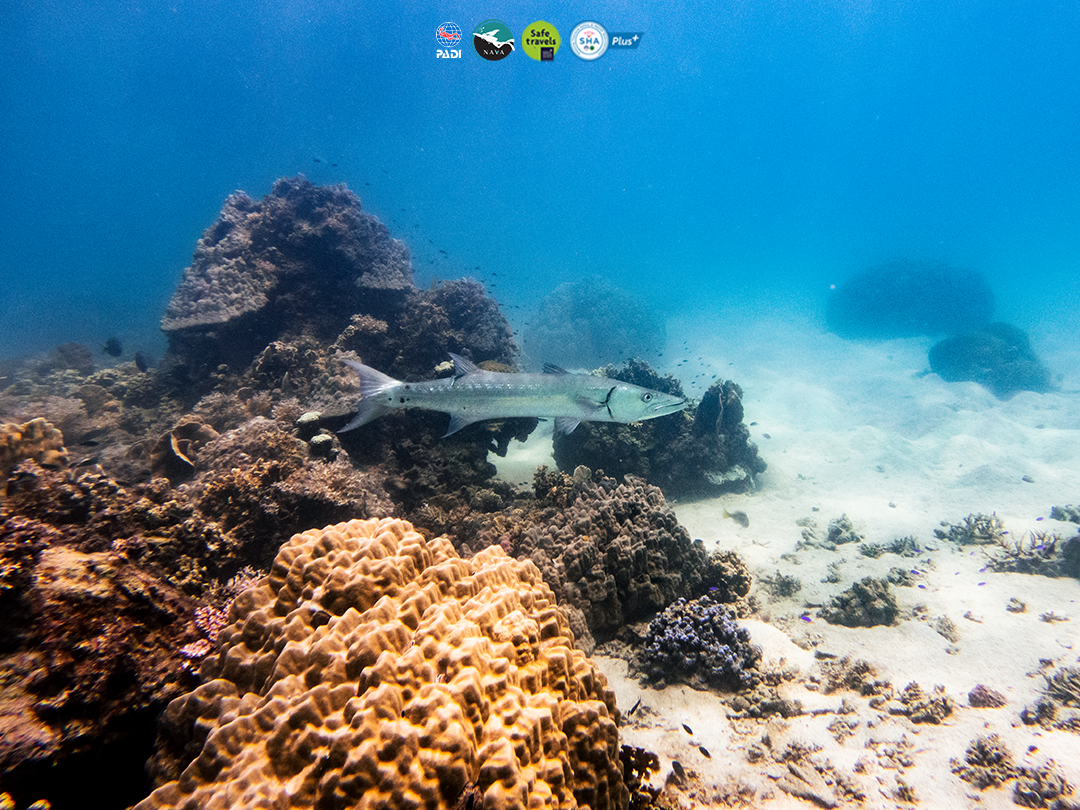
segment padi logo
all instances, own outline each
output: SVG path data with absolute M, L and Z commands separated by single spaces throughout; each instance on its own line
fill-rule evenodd
M 436 39 L 440 46 L 436 53 L 437 58 L 461 58 L 460 44 L 462 37 L 462 30 L 456 23 L 447 21 L 441 24 L 436 30 Z

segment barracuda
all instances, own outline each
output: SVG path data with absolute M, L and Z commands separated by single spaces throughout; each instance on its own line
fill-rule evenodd
M 356 415 L 340 432 L 355 429 L 393 410 L 408 408 L 422 408 L 447 413 L 452 418 L 444 438 L 475 422 L 496 418 L 525 417 L 553 418 L 557 432 L 571 433 L 581 421 L 629 423 L 655 418 L 680 411 L 688 404 L 683 398 L 604 377 L 570 373 L 553 365 L 544 365 L 545 373 L 503 373 L 482 370 L 467 359 L 451 353 L 454 364 L 454 376 L 412 383 L 399 381 L 357 361 L 343 361 L 360 375 L 361 399 Z

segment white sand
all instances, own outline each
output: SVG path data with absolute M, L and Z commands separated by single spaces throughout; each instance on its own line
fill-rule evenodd
M 940 521 L 957 523 L 970 513 L 997 513 L 1014 537 L 1034 529 L 1074 536 L 1077 526 L 1049 520 L 1050 506 L 1080 503 L 1080 394 L 1021 394 L 1003 403 L 975 384 L 948 384 L 925 371 L 928 338 L 862 344 L 840 340 L 792 313 L 779 312 L 770 320 L 749 322 L 734 312 L 669 324 L 669 346 L 679 347 L 667 368 L 686 383 L 702 373 L 689 393 L 700 394 L 716 375 L 737 381 L 744 390 L 745 419 L 769 467 L 752 493 L 674 505 L 679 520 L 709 548 L 737 549 L 757 576 L 780 572 L 798 577 L 804 586 L 794 599 L 770 603 L 763 591 L 761 620 L 747 623 L 769 657 L 797 664 L 805 675 L 815 670 L 812 654 L 792 644 L 791 637 L 828 653 L 864 658 L 899 689 L 915 680 L 927 691 L 941 684 L 959 706 L 942 726 L 919 724 L 869 708 L 867 700 L 848 693 L 829 695 L 808 691 L 805 678 L 787 687 L 809 709 L 835 709 L 845 696 L 856 706 L 859 725 L 841 742 L 825 728 L 837 717 L 829 713 L 783 721 L 730 721 L 718 697 L 679 686 L 652 691 L 625 677 L 624 662 L 599 658 L 625 712 L 640 697 L 644 708 L 624 727 L 623 742 L 653 750 L 663 758 L 662 779 L 676 759 L 696 774 L 684 803 L 717 804 L 741 781 L 756 807 L 810 806 L 775 787 L 786 768 L 769 758 L 751 765 L 745 751 L 769 727 L 778 754 L 785 741 L 806 740 L 822 748 L 813 758 L 862 787 L 868 807 L 904 806 L 893 797 L 898 775 L 914 788 L 923 806 L 1013 807 L 1010 787 L 979 791 L 950 773 L 949 758 L 962 759 L 968 743 L 980 734 L 999 732 L 1020 764 L 1036 765 L 1052 758 L 1080 791 L 1080 735 L 1024 726 L 1017 715 L 1040 692 L 1040 658 L 1065 666 L 1080 662 L 1080 581 L 986 571 L 989 550 L 934 540 Z M 804 605 L 822 603 L 866 575 L 883 576 L 892 565 L 919 570 L 921 588 L 895 588 L 905 619 L 894 627 L 851 629 L 828 625 Z M 855 545 L 796 551 L 801 531 L 795 520 L 812 516 L 823 537 L 829 521 L 845 513 L 870 543 L 914 534 L 928 551 L 916 559 L 863 557 Z M 1068 335 L 1049 335 L 1033 343 L 1064 389 L 1080 389 L 1080 357 Z M 526 483 L 539 462 L 552 465 L 549 436 L 537 436 L 499 464 L 500 475 Z M 1010 703 L 1000 710 L 967 707 L 967 691 L 980 682 L 1005 694 Z M 889 743 L 906 739 L 914 765 L 897 770 L 886 755 Z M 934 631 L 934 621 L 947 616 L 960 632 L 955 645 Z M 722 517 L 722 509 L 746 511 L 751 523 L 746 529 Z M 823 583 L 828 564 L 840 561 L 840 583 Z M 1028 603 L 1026 614 L 1005 611 L 1010 596 Z M 1039 621 L 1048 610 L 1071 622 Z M 691 741 L 709 749 L 710 760 L 700 754 Z

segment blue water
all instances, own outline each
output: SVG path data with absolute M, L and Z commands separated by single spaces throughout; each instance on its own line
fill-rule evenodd
M 0 357 L 36 351 L 73 339 L 95 346 L 112 333 L 135 345 L 162 347 L 159 319 L 201 233 L 233 190 L 264 195 L 277 177 L 302 173 L 315 183 L 346 182 L 413 252 L 418 284 L 465 275 L 482 276 L 515 319 L 558 284 L 587 273 L 603 275 L 669 314 L 735 300 L 750 308 L 769 296 L 818 313 L 828 286 L 889 257 L 933 258 L 983 271 L 997 293 L 999 316 L 1029 329 L 1049 321 L 1080 326 L 1080 14 L 1079 4 L 933 1 L 596 3 L 445 3 L 430 12 L 413 3 L 331 2 L 9 0 L 0 6 L 0 135 L 4 160 L 0 224 Z M 552 63 L 534 62 L 519 50 L 500 63 L 485 63 L 470 50 L 470 31 L 488 16 L 504 20 L 516 34 L 540 17 L 555 25 L 565 40 Z M 644 31 L 639 49 L 609 52 L 595 63 L 576 59 L 566 42 L 574 24 L 593 17 L 612 31 Z M 465 30 L 461 59 L 436 59 L 435 28 L 449 19 Z

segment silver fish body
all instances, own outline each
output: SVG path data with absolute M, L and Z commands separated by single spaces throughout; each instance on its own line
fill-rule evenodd
M 452 377 L 416 382 L 402 382 L 356 361 L 344 361 L 360 375 L 362 399 L 356 415 L 340 432 L 357 428 L 393 410 L 408 408 L 421 408 L 444 412 L 452 416 L 446 437 L 474 422 L 491 419 L 517 417 L 553 418 L 558 432 L 571 433 L 581 421 L 629 423 L 659 417 L 682 410 L 687 404 L 683 398 L 608 378 L 569 373 L 555 366 L 545 366 L 545 374 L 483 371 L 467 359 L 451 353 L 455 369 Z

